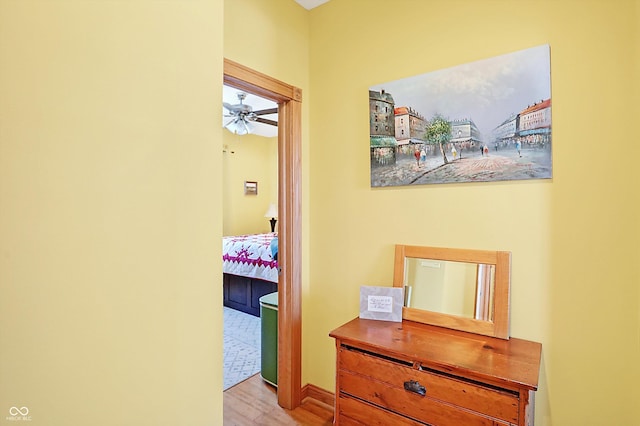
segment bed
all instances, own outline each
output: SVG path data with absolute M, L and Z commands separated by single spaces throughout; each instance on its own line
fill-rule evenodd
M 223 237 L 223 305 L 255 316 L 260 316 L 260 310 L 259 301 L 260 297 L 278 290 L 277 233 L 243 235 Z

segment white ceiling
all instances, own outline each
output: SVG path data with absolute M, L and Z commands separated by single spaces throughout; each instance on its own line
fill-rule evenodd
M 246 97 L 243 101 L 243 103 L 252 107 L 253 111 L 257 111 L 277 107 L 277 103 L 250 93 L 247 93 Z M 251 130 L 251 134 L 267 137 L 277 137 L 278 131 L 277 126 L 276 126 L 255 122 L 250 123 Z M 239 100 L 237 94 L 243 91 L 229 86 L 223 85 L 223 101 L 232 105 L 238 104 Z M 229 117 L 224 117 L 229 113 L 227 109 L 223 107 L 222 125 L 224 126 L 231 118 Z M 261 115 L 262 118 L 278 121 L 278 113 L 275 114 Z
M 329 1 L 330 0 L 295 0 L 296 2 L 305 8 L 305 9 L 310 10 L 323 4 Z

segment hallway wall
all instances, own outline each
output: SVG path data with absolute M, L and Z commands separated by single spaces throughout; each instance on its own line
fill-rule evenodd
M 638 240 L 639 172 L 635 162 L 640 150 L 627 125 L 637 117 L 638 1 L 622 0 L 613 7 L 606 1 L 503 1 L 447 0 L 349 1 L 333 0 L 311 11 L 311 64 L 310 193 L 310 292 L 304 315 L 304 381 L 329 389 L 334 389 L 334 342 L 327 335 L 332 329 L 358 315 L 359 286 L 392 284 L 393 248 L 395 243 L 451 247 L 507 250 L 512 252 L 511 336 L 542 342 L 543 360 L 536 402 L 536 425 L 572 425 L 637 424 L 640 374 Z M 544 44 L 550 44 L 553 128 L 553 180 L 543 180 L 373 188 L 369 185 L 368 87 L 383 83 Z

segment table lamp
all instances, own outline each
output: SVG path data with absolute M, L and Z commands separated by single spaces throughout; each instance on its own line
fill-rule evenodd
M 264 216 L 264 217 L 271 218 L 270 220 L 271 228 L 271 232 L 275 232 L 275 226 L 277 221 L 278 213 L 276 204 L 272 203 L 271 203 L 268 208 Z

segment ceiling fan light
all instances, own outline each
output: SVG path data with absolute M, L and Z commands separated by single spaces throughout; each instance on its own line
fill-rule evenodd
M 273 137 L 277 136 L 277 123 L 278 106 L 276 102 L 256 96 L 252 98 L 252 102 L 257 102 L 259 109 L 254 111 L 253 105 L 248 104 L 244 104 L 244 100 L 249 98 L 248 94 L 244 92 L 238 92 L 238 89 L 223 85 L 223 107 L 226 111 L 222 118 L 223 127 L 232 133 L 239 135 L 254 134 L 266 137 Z M 232 97 L 237 97 L 240 103 L 232 103 Z M 275 129 L 275 134 L 271 128 Z
M 244 130 L 239 130 L 239 132 L 242 131 L 242 133 L 237 133 L 242 135 L 246 134 L 251 133 L 252 128 L 250 127 L 248 122 L 247 121 L 243 119 L 241 122 L 240 127 Z
M 246 123 L 242 122 L 241 123 L 237 125 L 234 133 L 241 136 L 249 133 L 249 131 L 246 125 Z
M 239 135 L 245 135 L 251 133 L 251 128 L 247 122 L 241 119 L 235 119 L 223 126 L 232 133 Z

